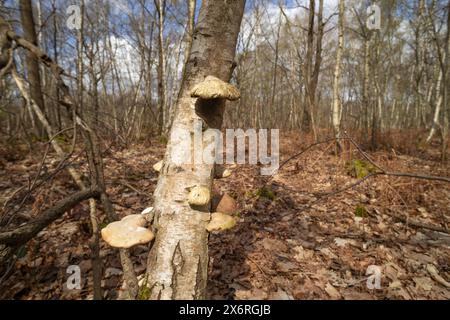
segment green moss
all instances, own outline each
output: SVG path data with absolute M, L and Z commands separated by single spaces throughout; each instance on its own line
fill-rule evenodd
M 150 298 L 151 291 L 149 287 L 146 285 L 139 289 L 139 294 L 138 292 L 137 300 L 149 300 Z
M 361 160 L 353 160 L 348 166 L 349 174 L 354 177 L 358 179 L 362 179 L 366 177 L 370 174 L 376 172 L 376 168 L 368 162 Z
M 259 198 L 260 197 L 266 198 L 272 201 L 274 201 L 276 198 L 276 196 L 274 192 L 264 187 L 258 190 L 257 190 L 256 194 Z
M 99 228 L 100 230 L 106 227 L 109 223 L 106 219 L 104 222 L 103 220 L 103 222 L 99 224 Z
M 31 136 L 31 141 L 34 143 L 39 142 L 43 143 L 48 141 L 43 137 L 37 136 L 37 135 L 32 133 Z
M 17 250 L 16 254 L 17 258 L 23 258 L 27 253 L 27 248 L 26 246 L 22 246 Z
M 139 289 L 137 297 L 137 300 L 149 300 L 151 295 L 151 290 L 148 286 L 147 283 L 147 279 L 146 277 L 143 284 Z
M 355 208 L 355 212 L 354 213 L 356 217 L 360 217 L 363 218 L 367 217 L 368 214 L 366 208 L 364 207 L 365 206 L 359 205 Z

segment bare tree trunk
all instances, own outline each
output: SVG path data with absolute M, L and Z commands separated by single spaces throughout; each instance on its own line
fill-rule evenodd
M 442 69 L 440 69 L 438 79 L 436 85 L 436 99 L 435 108 L 433 116 L 433 123 L 428 136 L 426 140 L 427 143 L 429 143 L 433 137 L 437 129 L 440 126 L 439 121 L 443 99 L 443 93 L 445 89 L 442 86 L 442 82 L 443 74 Z
M 183 67 L 183 74 L 184 76 L 184 71 L 190 55 L 194 30 L 195 24 L 195 22 L 196 0 L 187 0 L 188 4 L 188 18 L 186 32 L 186 44 L 185 59 L 185 63 Z
M 150 299 L 204 299 L 207 278 L 208 256 L 207 244 L 208 234 L 205 227 L 210 218 L 210 213 L 195 210 L 188 205 L 187 200 L 190 186 L 200 185 L 211 188 L 213 176 L 213 164 L 177 164 L 172 160 L 192 150 L 192 146 L 187 150 L 186 144 L 181 142 L 177 132 L 186 130 L 193 135 L 195 121 L 200 121 L 199 111 L 195 111 L 197 99 L 191 98 L 190 91 L 193 85 L 204 80 L 205 76 L 212 75 L 226 81 L 230 79 L 232 71 L 236 44 L 244 9 L 245 0 L 203 0 L 194 36 L 191 54 L 189 58 L 176 107 L 176 112 L 166 152 L 165 160 L 154 196 L 156 239 L 149 255 L 147 270 L 147 285 L 150 290 Z M 209 116 L 204 114 L 201 116 L 214 128 L 220 128 L 224 107 L 217 99 L 217 104 L 209 106 L 214 110 Z
M 442 134 L 442 146 L 441 157 L 442 161 L 447 160 L 447 154 L 448 140 L 449 130 L 450 120 L 449 122 L 450 114 L 450 101 L 449 97 L 450 75 L 450 13 L 450 0 L 449 0 L 447 4 L 447 29 L 446 38 L 444 46 L 445 46 L 444 52 L 445 56 L 443 75 L 443 92 L 443 103 L 444 107 L 443 114 L 443 123 L 441 132 Z
M 53 14 L 53 19 L 52 17 L 53 25 L 53 44 L 54 60 L 57 65 L 59 62 L 58 38 L 57 35 L 58 31 L 56 14 Z M 55 109 L 56 114 L 57 130 L 61 132 L 62 126 L 61 111 L 61 107 L 60 109 L 56 104 Z M 56 85 L 55 92 L 56 101 L 59 101 L 59 89 Z M 56 0 L 52 0 L 52 9 L 55 13 L 56 11 L 56 3 L 55 5 Z
M 166 0 L 154 0 L 156 9 L 158 16 L 158 48 L 159 52 L 158 69 L 158 95 L 159 99 L 158 110 L 158 136 L 163 134 L 165 118 L 166 97 L 165 78 L 165 59 L 164 36 L 165 10 L 166 10 Z
M 369 105 L 370 101 L 369 94 L 369 83 L 370 61 L 370 33 L 364 40 L 364 58 L 363 77 L 362 100 L 362 110 L 364 121 L 364 133 L 363 135 L 366 141 L 369 136 Z
M 309 3 L 308 33 L 307 36 L 306 60 L 306 64 L 304 68 L 305 89 L 306 89 L 305 103 L 302 126 L 304 131 L 310 131 L 311 129 L 312 104 L 311 91 L 311 84 L 313 60 L 314 29 L 315 22 L 315 0 L 310 0 Z
M 30 91 L 31 97 L 43 112 L 45 113 L 45 108 L 44 101 L 41 84 L 41 80 L 38 60 L 36 56 L 27 50 L 26 55 L 26 65 L 28 73 L 28 78 L 30 85 Z M 31 0 L 19 0 L 21 20 L 22 24 L 24 33 L 24 38 L 31 43 L 38 46 L 36 31 Z
M 341 136 L 341 129 L 342 107 L 340 101 L 340 89 L 339 85 L 341 74 L 342 56 L 343 52 L 344 40 L 344 15 L 345 5 L 344 0 L 339 0 L 339 6 L 338 39 L 338 44 L 336 58 L 336 63 L 334 72 L 333 91 L 333 100 L 332 119 L 335 137 L 337 138 L 336 153 L 339 154 L 342 150 L 342 146 L 339 139 Z
M 317 120 L 316 119 L 317 106 L 316 105 L 316 94 L 322 62 L 322 41 L 324 33 L 324 23 L 323 18 L 324 2 L 323 0 L 319 0 L 319 8 L 317 16 L 317 31 L 316 42 L 315 59 L 310 88 L 310 92 L 311 118 L 311 125 L 313 133 L 314 138 L 317 142 L 318 137 L 317 135 L 316 124 Z
M 273 76 L 272 94 L 271 99 L 271 109 L 275 108 L 275 102 L 277 83 L 277 73 L 278 69 L 279 49 L 280 32 L 281 28 L 281 15 L 279 18 L 277 30 L 277 36 L 275 46 L 275 58 Z
M 423 109 L 423 98 L 424 94 L 423 91 L 423 87 L 425 75 L 425 43 L 424 39 L 425 35 L 425 0 L 418 0 L 418 7 L 417 26 L 415 32 L 415 40 L 416 44 L 415 57 L 416 61 L 415 88 L 415 118 L 417 127 L 420 127 L 421 119 L 421 113 Z

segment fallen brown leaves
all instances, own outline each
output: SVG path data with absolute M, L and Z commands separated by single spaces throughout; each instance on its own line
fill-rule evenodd
M 208 297 L 214 299 L 450 299 L 450 289 L 438 277 L 450 281 L 450 236 L 409 224 L 409 220 L 445 228 L 450 224 L 450 185 L 443 183 L 397 177 L 376 177 L 342 193 L 321 199 L 321 194 L 339 189 L 357 180 L 347 173 L 346 164 L 349 160 L 360 158 L 354 149 L 338 158 L 331 154 L 333 148 L 325 145 L 316 147 L 285 165 L 267 186 L 269 192 L 256 194 L 265 182 L 257 167 L 241 166 L 234 168 L 232 176 L 215 181 L 216 193 L 228 195 L 236 201 L 231 210 L 238 223 L 234 229 L 210 236 L 210 263 Z M 87 203 L 83 203 L 68 212 L 24 247 L 11 267 L 11 274 L 0 282 L 0 299 L 92 299 L 92 275 L 89 246 L 90 228 Z M 141 211 L 152 204 L 152 196 L 157 180 L 157 174 L 151 167 L 163 157 L 164 149 L 160 143 L 149 146 L 134 146 L 124 150 L 112 150 L 105 157 L 105 168 L 108 191 L 120 217 Z M 0 168 L 0 217 L 16 208 L 27 191 L 28 182 L 33 180 L 41 158 L 28 156 L 12 160 L 4 159 Z M 392 171 L 411 172 L 433 175 L 450 176 L 449 165 L 434 161 L 431 156 L 414 157 L 389 150 L 369 153 L 376 162 Z M 37 214 L 76 189 L 62 170 L 42 188 L 33 193 L 22 207 L 24 211 Z M 103 275 L 102 285 L 105 299 L 117 299 L 122 283 L 120 265 L 116 251 L 102 243 Z M 283 136 L 280 153 L 283 161 L 308 145 L 295 136 Z M 66 267 L 72 264 L 81 266 L 82 290 L 66 290 L 67 276 Z M 131 253 L 138 275 L 144 273 L 148 250 L 146 246 L 136 246 Z M 372 265 L 381 267 L 381 289 L 368 289 L 366 270 Z M 25 223 L 27 217 L 13 217 L 11 224 Z M 45 172 L 54 170 L 50 154 Z M 100 209 L 101 227 L 109 222 Z M 74 162 L 75 166 L 86 173 L 87 169 L 83 163 Z M 406 218 L 402 222 L 396 216 Z

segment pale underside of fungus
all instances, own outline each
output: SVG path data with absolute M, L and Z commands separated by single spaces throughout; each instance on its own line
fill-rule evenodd
M 113 247 L 118 248 L 128 248 L 140 244 L 145 244 L 153 240 L 154 236 L 152 231 L 144 227 L 146 225 L 147 221 L 143 215 L 139 214 L 125 216 L 122 220 L 113 222 L 109 224 L 101 230 L 101 233 L 103 240 Z
M 219 212 L 215 212 L 211 214 L 211 219 L 206 228 L 208 232 L 221 231 L 227 230 L 233 228 L 236 224 L 236 220 L 231 216 L 230 215 Z
M 240 99 L 240 92 L 235 86 L 223 81 L 216 77 L 212 76 L 207 76 L 203 81 L 197 84 L 192 88 L 191 93 L 191 97 L 201 98 L 206 100 L 213 99 L 224 99 L 233 101 Z
M 163 166 L 163 160 L 160 161 L 153 165 L 153 169 L 157 172 L 160 172 Z

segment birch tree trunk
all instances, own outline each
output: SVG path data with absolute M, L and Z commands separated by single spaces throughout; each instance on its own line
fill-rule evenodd
M 210 74 L 228 82 L 233 70 L 236 43 L 244 10 L 245 0 L 203 0 L 198 21 L 195 29 L 192 46 L 175 111 L 175 116 L 170 135 L 163 166 L 154 195 L 155 219 L 153 225 L 156 230 L 156 239 L 150 252 L 147 267 L 147 285 L 150 290 L 149 299 L 205 299 L 208 261 L 208 234 L 205 228 L 211 213 L 193 210 L 187 202 L 189 188 L 196 185 L 211 187 L 213 176 L 213 164 L 177 164 L 172 160 L 188 152 L 192 152 L 193 147 L 185 144 L 176 133 L 185 130 L 193 135 L 195 122 L 201 119 L 196 108 L 197 99 L 191 98 L 189 93 L 192 87 Z M 224 105 L 215 99 L 218 103 L 209 105 L 208 115 L 201 115 L 210 128 L 221 128 Z
M 339 0 L 339 11 L 338 34 L 338 45 L 336 57 L 336 63 L 334 72 L 333 93 L 333 100 L 332 119 L 335 137 L 339 139 L 341 135 L 340 128 L 341 130 L 341 117 L 342 113 L 340 101 L 340 92 L 339 85 L 341 74 L 342 55 L 343 51 L 344 39 L 344 13 L 345 7 L 344 0 Z M 342 149 L 341 143 L 337 139 L 337 155 Z
M 186 26 L 186 53 L 183 69 L 184 70 L 190 55 L 192 43 L 193 35 L 195 24 L 195 22 L 196 0 L 188 0 L 188 20 Z
M 443 98 L 443 92 L 444 88 L 441 88 L 442 78 L 443 77 L 442 68 L 439 72 L 439 74 L 436 86 L 436 103 L 434 112 L 433 117 L 433 123 L 426 141 L 428 143 L 431 141 L 436 131 L 439 126 L 439 119 Z

